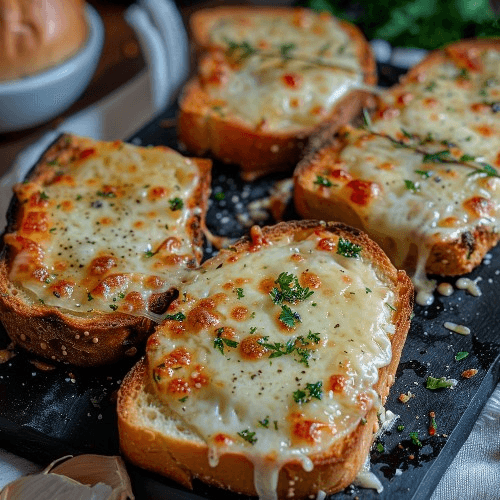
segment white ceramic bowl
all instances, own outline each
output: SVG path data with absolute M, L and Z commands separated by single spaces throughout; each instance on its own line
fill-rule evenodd
M 61 64 L 43 72 L 15 81 L 0 83 L 0 133 L 25 129 L 38 125 L 55 117 L 67 109 L 78 99 L 90 82 L 99 61 L 104 40 L 104 27 L 100 16 L 90 5 L 86 5 L 85 12 L 89 29 L 87 41 L 81 50 L 75 55 Z

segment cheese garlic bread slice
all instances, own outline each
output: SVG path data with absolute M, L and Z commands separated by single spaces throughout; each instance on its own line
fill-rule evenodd
M 169 306 L 170 319 L 161 324 L 147 342 L 147 354 L 122 383 L 118 403 L 120 441 L 123 454 L 135 464 L 168 476 L 190 488 L 194 477 L 217 486 L 264 499 L 309 498 L 321 491 L 332 493 L 351 484 L 366 459 L 377 425 L 377 416 L 392 384 L 409 325 L 413 293 L 411 281 L 403 271 L 397 271 L 378 246 L 361 232 L 341 224 L 304 221 L 283 223 L 264 229 L 254 226 L 249 236 L 207 262 L 181 285 L 179 297 Z
M 210 164 L 208 160 L 189 159 L 165 147 L 142 148 L 118 141 L 105 142 L 64 134 L 45 154 L 24 183 L 15 186 L 15 197 L 10 209 L 0 265 L 0 319 L 15 343 L 41 356 L 78 365 L 96 365 L 117 361 L 127 354 L 133 354 L 151 331 L 155 322 L 176 294 L 172 286 L 177 274 L 186 268 L 198 266 L 202 253 L 201 227 L 209 193 Z
M 339 135 L 308 154 L 295 171 L 295 205 L 301 216 L 339 220 L 365 230 L 386 252 L 396 266 L 411 270 L 417 289 L 422 291 L 417 302 L 431 304 L 433 283 L 426 279 L 426 273 L 451 276 L 467 273 L 480 263 L 483 257 L 499 240 L 498 221 L 500 206 L 500 117 L 493 101 L 500 93 L 500 81 L 495 78 L 500 69 L 500 43 L 464 42 L 434 53 L 410 73 L 405 82 L 382 97 L 382 103 L 366 129 L 345 128 Z M 463 55 L 474 56 L 474 64 Z
M 320 127 L 328 124 L 334 130 L 358 114 L 370 94 L 355 89 L 376 82 L 375 64 L 369 45 L 356 27 L 325 14 L 297 8 L 273 8 L 222 7 L 199 11 L 190 19 L 194 40 L 199 48 L 209 49 L 209 53 L 200 59 L 197 76 L 187 83 L 181 98 L 178 125 L 179 140 L 192 154 L 201 155 L 208 153 L 225 162 L 241 165 L 241 176 L 248 181 L 272 171 L 289 169 L 295 166 L 310 135 Z

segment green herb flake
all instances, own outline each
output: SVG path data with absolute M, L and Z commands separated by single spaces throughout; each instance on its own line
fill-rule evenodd
M 410 431 L 409 436 L 413 444 L 419 447 L 421 447 L 423 446 L 418 436 L 418 432 L 414 431 L 416 432 L 411 432 Z
M 365 290 L 366 293 L 369 294 L 367 293 L 372 293 L 372 290 L 370 288 L 366 287 Z
M 281 305 L 282 310 L 279 316 L 279 320 L 287 326 L 287 327 L 292 328 L 296 325 L 294 324 L 301 322 L 301 318 L 299 314 L 293 311 L 286 305 Z
M 415 193 L 419 191 L 420 191 L 420 185 L 419 183 L 415 183 L 411 180 L 405 179 L 404 181 L 406 189 L 411 191 Z
M 433 172 L 432 171 L 420 170 L 415 170 L 414 172 L 419 175 L 426 179 L 432 176 L 433 174 Z
M 257 328 L 258 327 L 251 327 L 250 330 L 250 334 L 254 334 L 256 332 Z
M 165 319 L 169 320 L 180 321 L 184 321 L 186 317 L 182 312 L 178 312 L 172 315 L 169 314 L 165 316 Z
M 340 237 L 338 242 L 337 249 L 337 254 L 341 255 L 348 258 L 357 258 L 362 249 L 362 247 L 347 240 Z
M 260 420 L 258 421 L 259 425 L 265 428 L 268 428 L 269 426 L 269 416 L 267 416 L 262 420 Z
M 215 200 L 220 201 L 225 199 L 225 193 L 221 191 L 222 192 L 216 192 L 214 196 Z
M 434 153 L 425 154 L 423 157 L 423 163 L 441 163 L 448 158 L 450 154 L 450 150 L 443 150 L 438 152 Z
M 48 200 L 49 198 L 49 196 L 43 191 L 42 191 L 38 194 L 40 195 L 40 199 L 44 200 Z
M 240 299 L 246 296 L 244 294 L 243 288 L 235 288 L 235 290 L 234 290 L 237 295 L 237 299 Z
M 184 397 L 178 400 L 178 401 L 183 403 L 186 402 L 187 398 L 188 400 L 188 396 L 184 396 Z
M 458 361 L 462 360 L 469 356 L 469 352 L 463 351 L 459 351 L 455 356 L 455 360 Z
M 403 425 L 398 425 L 397 427 L 397 431 L 400 432 L 402 432 L 405 428 L 405 426 Z
M 117 195 L 113 192 L 109 191 L 110 192 L 97 191 L 97 196 L 109 198 L 115 198 L 116 196 Z
M 218 336 L 214 339 L 214 340 L 213 344 L 214 348 L 219 350 L 223 355 L 224 353 L 224 344 L 228 347 L 234 348 L 238 346 L 238 342 L 225 338 Z M 220 335 L 220 333 L 217 334 Z
M 396 311 L 396 308 L 390 304 L 388 303 L 386 303 L 386 306 L 393 311 Z
M 150 258 L 154 256 L 154 252 L 150 250 L 149 250 L 145 252 L 144 255 L 146 258 Z
M 89 291 L 87 294 L 88 301 L 94 300 L 93 299 L 93 297 Z
M 296 44 L 294 43 L 288 43 L 286 44 L 282 44 L 280 47 L 280 53 L 283 58 L 286 59 L 290 58 L 290 52 L 296 48 Z
M 445 388 L 451 388 L 455 386 L 457 382 L 451 379 L 448 379 L 445 377 L 436 378 L 431 376 L 429 376 L 426 381 L 426 388 L 432 390 L 440 389 Z
M 179 197 L 175 197 L 175 198 L 169 200 L 168 202 L 170 206 L 170 210 L 175 211 L 182 209 L 184 205 L 183 201 Z
M 379 453 L 383 453 L 385 450 L 384 446 L 381 442 L 377 443 L 376 448 Z
M 109 307 L 114 311 L 116 311 L 118 309 L 118 305 L 114 304 L 109 305 Z
M 253 445 L 256 441 L 257 443 L 257 439 L 255 436 L 256 433 L 247 429 L 237 433 L 238 435 L 246 441 Z
M 324 177 L 317 175 L 315 180 L 314 183 L 315 184 L 327 187 L 329 187 L 333 186 L 333 183 Z

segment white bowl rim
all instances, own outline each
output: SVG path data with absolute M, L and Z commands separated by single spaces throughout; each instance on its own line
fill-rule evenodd
M 86 3 L 85 11 L 89 32 L 85 44 L 75 55 L 56 66 L 50 68 L 46 71 L 15 80 L 4 82 L 0 82 L 0 96 L 13 92 L 17 93 L 25 91 L 27 92 L 35 90 L 46 85 L 51 85 L 65 79 L 68 75 L 81 67 L 89 56 L 96 53 L 100 54 L 104 39 L 104 25 L 97 11 L 90 5 Z

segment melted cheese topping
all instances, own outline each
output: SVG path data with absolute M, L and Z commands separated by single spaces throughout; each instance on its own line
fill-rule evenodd
M 374 131 L 383 131 L 394 136 L 401 136 L 401 129 L 424 138 L 430 134 L 437 141 L 448 141 L 468 154 L 481 158 L 500 169 L 500 50 L 487 50 L 478 54 L 476 49 L 469 52 L 475 56 L 475 70 L 466 70 L 472 64 L 455 63 L 451 59 L 437 65 L 432 65 L 424 72 L 405 84 L 401 93 L 388 93 L 383 99 L 388 105 L 382 109 L 373 125 Z
M 377 271 L 362 257 L 345 257 L 336 253 L 339 242 L 331 233 L 318 232 L 301 241 L 285 238 L 260 251 L 231 256 L 229 251 L 214 264 L 188 279 L 178 300 L 173 303 L 168 312 L 184 314 L 184 321 L 165 321 L 148 341 L 148 363 L 157 396 L 170 407 L 189 428 L 207 442 L 212 465 L 216 465 L 220 454 L 236 451 L 247 455 L 254 464 L 255 486 L 261 499 L 275 499 L 279 469 L 285 462 L 294 461 L 301 463 L 306 471 L 314 468 L 310 456 L 326 453 L 333 443 L 354 430 L 372 407 L 380 402 L 374 387 L 378 379 L 378 369 L 390 363 L 395 297 L 389 286 L 377 275 Z M 303 295 L 296 301 L 273 300 L 276 291 L 284 291 L 278 282 L 283 278 L 285 272 L 296 290 L 302 289 Z M 294 319 L 284 322 L 285 305 Z
M 224 117 L 234 115 L 231 119 L 240 119 L 250 126 L 269 131 L 295 130 L 316 125 L 326 118 L 337 101 L 355 87 L 362 84 L 362 76 L 355 45 L 348 35 L 331 16 L 298 9 L 293 16 L 286 16 L 252 13 L 222 19 L 210 30 L 211 42 L 226 49 L 226 58 L 201 65 L 201 79 L 207 93 L 214 101 L 212 109 Z
M 171 284 L 171 272 L 195 263 L 198 250 L 193 247 L 190 234 L 186 230 L 187 223 L 197 209 L 193 204 L 193 194 L 200 179 L 199 169 L 195 163 L 164 147 L 142 148 L 119 142 L 107 143 L 69 136 L 65 149 L 56 157 L 42 166 L 43 174 L 33 181 L 17 186 L 16 193 L 22 207 L 17 231 L 6 235 L 5 240 L 14 251 L 9 278 L 35 301 L 83 314 L 93 310 L 108 312 L 118 311 L 135 314 L 147 314 L 151 294 L 165 291 Z
M 322 197 L 337 200 L 336 216 L 362 228 L 381 245 L 397 267 L 406 267 L 414 272 L 413 279 L 418 291 L 417 301 L 423 305 L 432 303 L 435 283 L 425 278 L 425 266 L 433 245 L 439 241 L 451 242 L 481 226 L 493 233 L 497 232 L 500 203 L 500 180 L 495 172 L 500 166 L 500 115 L 498 107 L 500 96 L 500 51 L 489 50 L 475 53 L 474 65 L 469 61 L 468 67 L 475 67 L 474 71 L 464 70 L 462 57 L 455 63 L 450 59 L 432 66 L 405 85 L 401 91 L 388 93 L 370 128 L 375 134 L 354 130 L 345 139 L 345 145 L 337 159 L 322 163 L 307 174 L 307 188 Z

